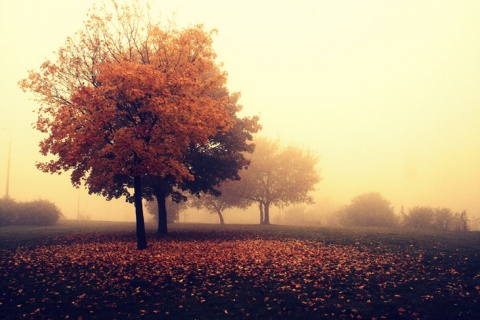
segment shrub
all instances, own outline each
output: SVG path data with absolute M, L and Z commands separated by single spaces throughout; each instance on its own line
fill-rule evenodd
M 404 227 L 411 229 L 420 229 L 429 230 L 433 229 L 435 212 L 433 208 L 429 207 L 420 207 L 418 206 L 411 209 L 408 214 L 403 216 L 403 223 Z
M 10 198 L 5 197 L 0 199 L 0 226 L 5 226 L 12 225 L 15 223 L 15 219 L 16 213 L 15 213 L 17 205 L 15 201 L 14 200 Z
M 453 213 L 451 209 L 447 208 L 416 207 L 415 207 L 409 211 L 409 213 L 403 216 L 403 226 L 412 229 L 426 230 L 447 231 L 469 231 L 468 219 L 466 211 L 459 213 Z
M 28 202 L 17 202 L 12 199 L 6 198 L 0 199 L 0 226 L 15 225 L 37 225 L 42 226 L 55 224 L 62 215 L 61 212 L 55 204 L 47 200 L 43 200 L 41 199 Z
M 348 226 L 371 227 L 391 227 L 397 225 L 397 218 L 389 201 L 384 198 L 381 194 L 372 192 L 360 195 L 351 200 L 351 204 L 345 207 L 340 213 L 339 219 L 342 225 Z
M 453 225 L 452 230 L 455 231 L 461 231 L 466 232 L 470 230 L 470 221 L 468 218 L 467 212 L 464 210 L 465 211 L 455 213 L 453 220 Z

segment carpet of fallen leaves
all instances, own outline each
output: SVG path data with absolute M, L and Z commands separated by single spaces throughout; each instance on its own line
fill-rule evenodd
M 479 319 L 480 313 L 480 251 L 446 248 L 430 243 L 398 241 L 392 244 L 387 241 L 366 239 L 344 243 L 317 238 L 298 238 L 251 232 L 175 232 L 166 238 L 155 239 L 150 236 L 148 250 L 137 251 L 135 240 L 131 233 L 93 234 L 59 237 L 50 242 L 33 247 L 20 247 L 10 250 L 0 250 L 0 317 L 4 319 L 90 319 L 95 318 L 116 319 L 142 318 L 163 319 L 175 318 L 180 319 L 314 319 L 318 318 L 345 319 Z

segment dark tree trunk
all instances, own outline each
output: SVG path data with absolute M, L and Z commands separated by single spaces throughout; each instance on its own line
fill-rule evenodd
M 158 210 L 158 221 L 157 236 L 162 236 L 167 234 L 168 232 L 167 221 L 167 216 L 166 201 L 167 195 L 165 191 L 163 190 L 161 186 L 154 188 L 155 195 L 157 200 Z
M 259 202 L 260 216 L 260 224 L 263 224 L 264 222 L 264 215 L 263 206 L 262 202 Z
M 269 213 L 269 204 L 271 203 L 267 202 L 264 205 L 264 224 L 268 225 L 270 224 Z
M 145 227 L 143 211 L 142 199 L 142 195 L 141 190 L 142 190 L 141 181 L 141 177 L 135 175 L 134 180 L 134 199 L 136 219 L 136 225 L 137 247 L 138 250 L 142 250 L 147 248 L 147 244 Z

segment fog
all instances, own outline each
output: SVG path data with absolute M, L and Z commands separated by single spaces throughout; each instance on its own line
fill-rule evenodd
M 402 205 L 406 209 L 416 206 L 448 207 L 455 211 L 466 210 L 471 218 L 480 216 L 480 18 L 480 2 L 476 1 L 341 1 L 277 1 L 274 7 L 266 1 L 155 1 L 153 13 L 161 12 L 165 19 L 174 16 L 178 26 L 202 23 L 219 31 L 214 40 L 214 47 L 229 76 L 229 87 L 232 92 L 241 90 L 245 115 L 259 115 L 263 128 L 262 135 L 278 139 L 283 143 L 292 143 L 312 149 L 320 156 L 321 180 L 314 195 L 319 209 L 327 214 L 361 193 L 378 192 L 391 202 L 397 213 Z M 86 215 L 99 220 L 134 220 L 134 208 L 122 199 L 109 202 L 71 186 L 68 172 L 59 176 L 42 173 L 35 168 L 35 162 L 44 160 L 37 148 L 42 135 L 32 129 L 38 105 L 16 85 L 30 69 L 38 69 L 43 60 L 52 58 L 65 39 L 79 29 L 93 0 L 56 1 L 21 1 L 0 1 L 0 134 L 0 197 L 6 193 L 8 146 L 11 139 L 10 197 L 18 200 L 47 199 L 56 203 L 68 219 Z M 250 211 L 225 212 L 226 223 L 257 223 L 258 215 L 254 206 Z M 219 222 L 216 215 L 190 212 L 185 215 L 187 221 Z M 272 223 L 282 220 L 286 213 L 274 208 L 272 212 Z

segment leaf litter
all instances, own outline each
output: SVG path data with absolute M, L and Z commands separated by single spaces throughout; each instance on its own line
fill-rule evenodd
M 118 234 L 65 236 L 55 239 L 55 243 L 43 244 L 33 248 L 19 247 L 14 250 L 2 250 L 0 269 L 3 284 L 0 296 L 0 310 L 6 319 L 23 318 L 27 319 L 46 318 L 66 319 L 91 318 L 194 318 L 201 319 L 224 318 L 262 318 L 403 319 L 447 318 L 472 319 L 479 317 L 480 277 L 479 266 L 470 265 L 479 261 L 478 255 L 453 251 L 456 255 L 444 250 L 429 250 L 428 246 L 404 247 L 386 243 L 358 241 L 348 244 L 316 239 L 266 236 L 261 234 L 246 235 L 240 231 L 225 235 L 213 232 L 199 236 L 180 232 L 175 235 L 151 241 L 148 250 L 138 251 L 130 234 Z

